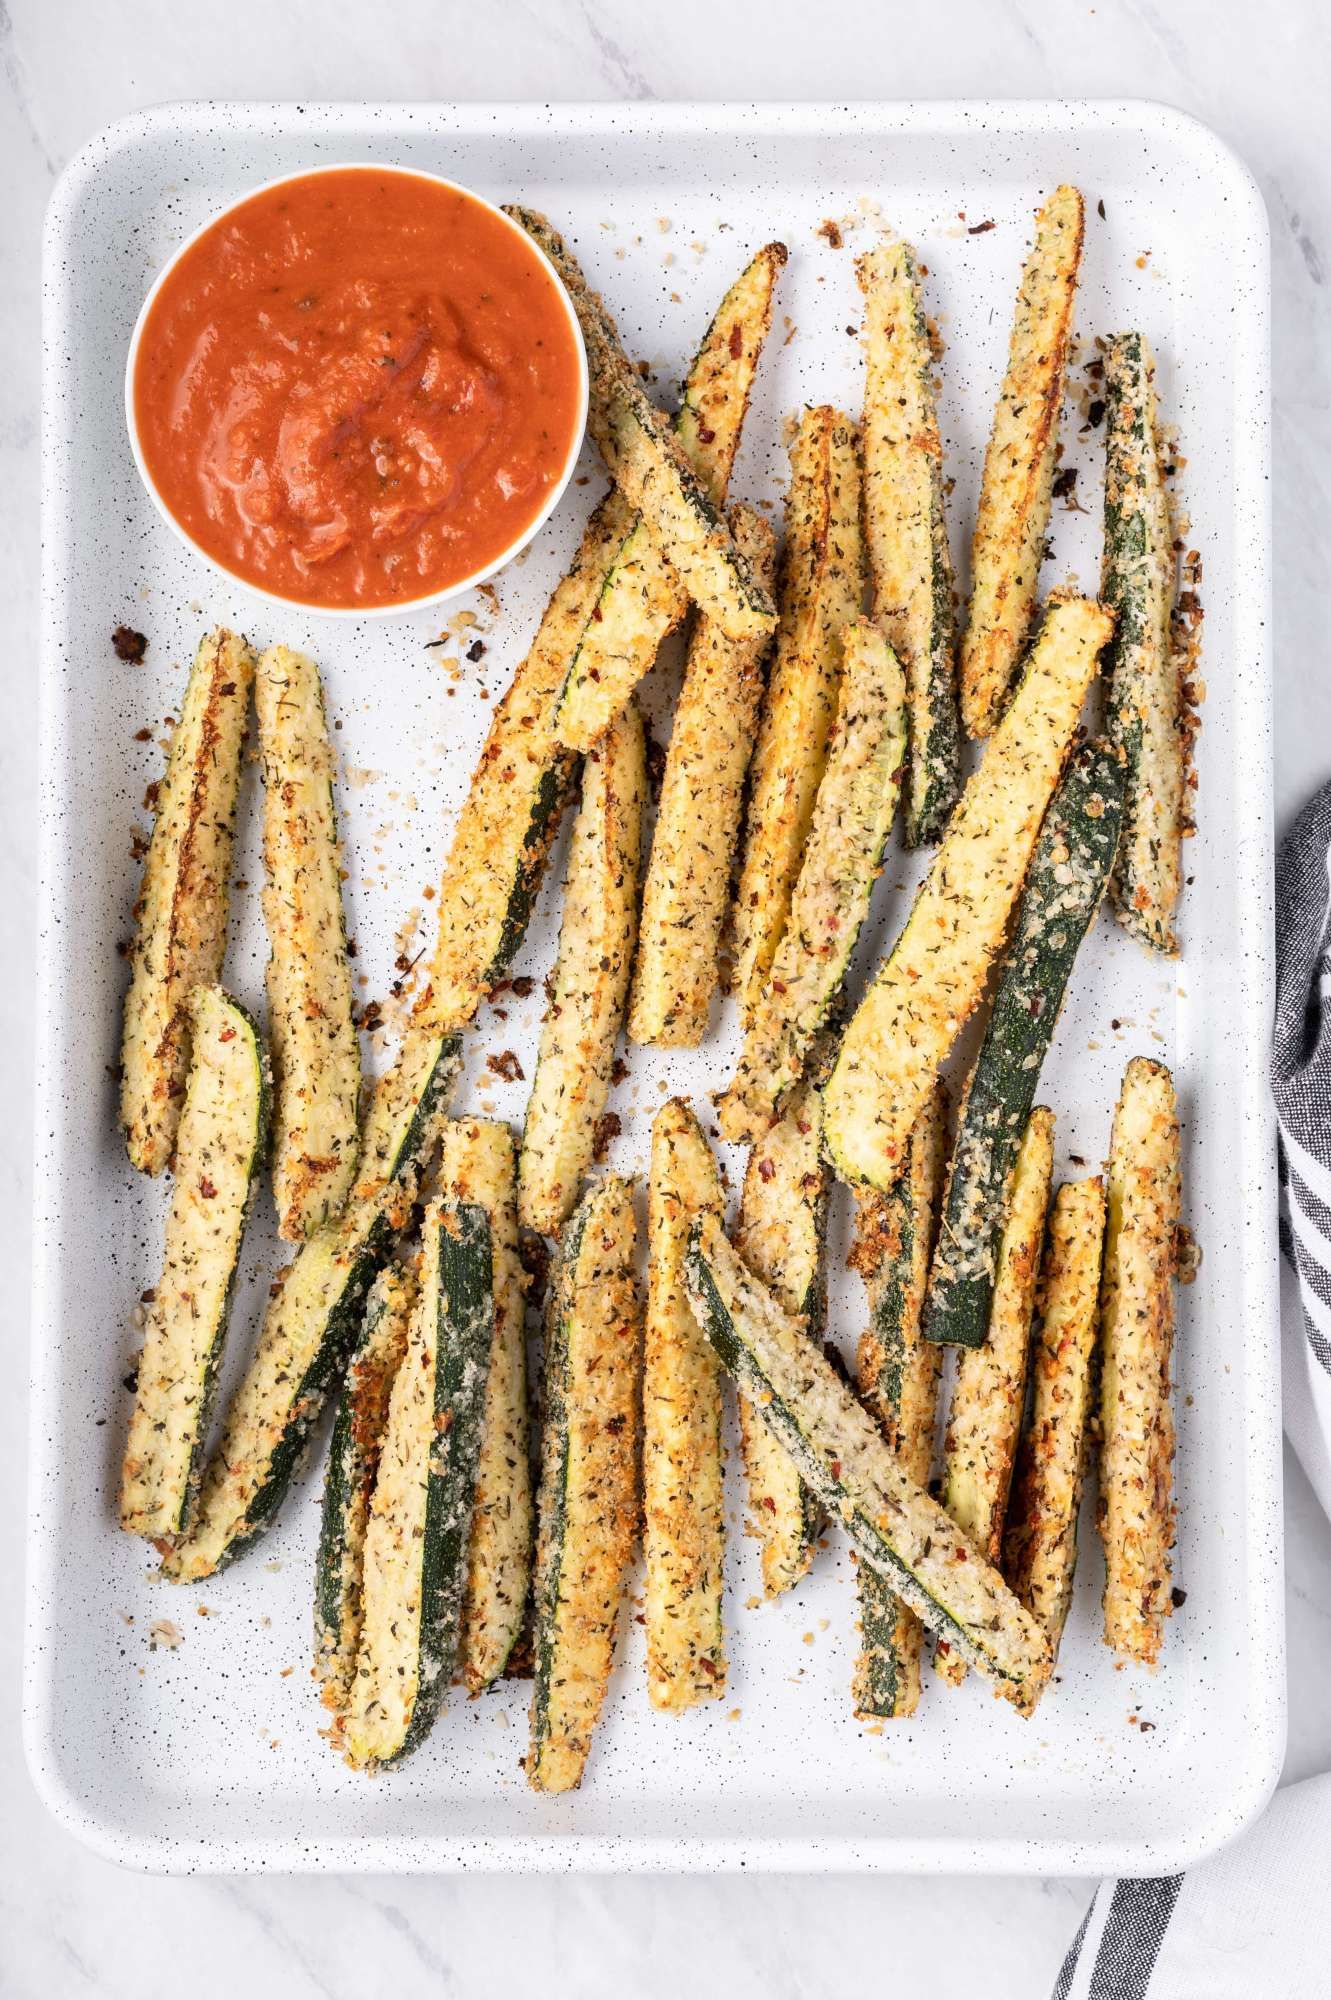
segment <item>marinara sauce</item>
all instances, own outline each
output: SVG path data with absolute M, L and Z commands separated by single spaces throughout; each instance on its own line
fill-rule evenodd
M 464 192 L 404 171 L 351 167 L 310 174 L 267 189 L 229 211 L 184 251 L 157 291 L 143 325 L 131 389 L 141 452 L 160 497 L 191 538 L 231 572 L 276 595 L 327 608 L 391 606 L 438 592 L 495 562 L 540 516 L 576 445 L 581 409 L 580 355 L 563 294 L 526 237 Z

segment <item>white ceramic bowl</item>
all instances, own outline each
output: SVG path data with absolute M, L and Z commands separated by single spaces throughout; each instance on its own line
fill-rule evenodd
M 401 616 L 450 601 L 496 576 L 532 541 L 560 501 L 577 462 L 585 430 L 588 402 L 588 368 L 580 324 L 562 279 L 542 250 L 502 209 L 459 182 L 417 169 L 375 161 L 336 161 L 277 177 L 254 187 L 209 217 L 183 242 L 159 272 L 140 309 L 129 344 L 124 381 L 125 416 L 132 453 L 140 477 L 157 510 L 183 544 L 239 588 L 270 605 L 301 609 L 319 616 L 346 619 L 371 619 Z M 198 543 L 171 511 L 158 489 L 144 456 L 135 413 L 134 382 L 139 348 L 148 316 L 166 279 L 193 245 L 219 222 L 257 196 L 285 184 L 328 173 L 363 169 L 407 175 L 464 194 L 519 237 L 549 274 L 573 335 L 578 371 L 578 413 L 566 458 L 538 513 L 518 537 L 492 561 L 441 590 L 391 604 L 335 607 L 272 591 L 233 570 Z

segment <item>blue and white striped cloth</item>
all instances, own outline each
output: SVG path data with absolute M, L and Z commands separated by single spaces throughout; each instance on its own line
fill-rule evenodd
M 1321 1880 L 1320 1859 L 1331 1843 L 1331 1773 L 1280 1791 L 1257 1825 L 1219 1856 L 1182 1876 L 1102 1883 L 1068 1953 L 1054 1990 L 1054 2000 L 1275 2000 L 1275 1996 L 1331 1994 L 1331 1904 Z M 1271 1080 L 1280 1131 L 1283 1273 L 1283 1412 L 1285 1429 L 1323 1506 L 1331 1515 L 1331 783 L 1311 799 L 1279 850 L 1276 880 L 1277 973 Z

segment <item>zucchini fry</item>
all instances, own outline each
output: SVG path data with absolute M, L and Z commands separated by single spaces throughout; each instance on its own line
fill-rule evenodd
M 762 665 L 768 641 L 731 642 L 710 620 L 700 619 L 694 629 L 673 722 L 644 889 L 628 1028 L 629 1039 L 641 1045 L 696 1047 L 702 1042 L 720 975 L 719 955 L 741 819 L 743 788 L 762 697 Z M 764 518 L 741 504 L 732 511 L 732 529 L 761 580 L 770 585 L 774 560 L 774 534 Z
M 583 794 L 570 842 L 559 950 L 526 1117 L 519 1166 L 519 1213 L 525 1226 L 554 1235 L 571 1212 L 594 1155 L 596 1126 L 605 1108 L 614 1053 L 628 990 L 635 934 L 642 815 L 646 792 L 644 734 L 636 703 L 629 703 L 584 764 Z
M 535 1674 L 527 1778 L 541 1792 L 565 1792 L 579 1785 L 610 1677 L 618 1619 L 638 1525 L 639 1499 L 637 1480 L 641 1347 L 639 1304 L 632 1272 L 635 1231 L 631 1182 L 609 1176 L 592 1187 L 564 1229 L 547 1328 L 547 1409 L 543 1442 L 535 1596 Z
M 364 1560 L 371 1501 L 380 1462 L 393 1384 L 407 1347 L 409 1327 L 418 1292 L 414 1273 L 389 1265 L 377 1277 L 368 1297 L 362 1327 L 345 1377 L 335 1419 L 323 1492 L 320 1540 L 316 1559 L 315 1666 L 325 1706 L 344 1714 L 353 1689 L 363 1621 Z
M 909 754 L 905 818 L 905 845 L 913 848 L 938 840 L 961 792 L 954 583 L 945 516 L 942 447 L 933 388 L 934 357 L 921 302 L 914 254 L 904 242 L 883 243 L 858 259 L 856 269 L 865 304 L 866 379 L 862 438 L 864 465 L 864 524 L 874 615 L 905 670 L 908 694 Z
M 993 960 L 1003 945 L 1047 806 L 1057 783 L 1084 699 L 1112 623 L 1109 613 L 1091 600 L 1052 599 L 1017 693 L 953 817 L 899 937 L 850 1023 L 825 1093 L 825 1127 L 830 1160 L 842 1178 L 888 1189 L 900 1171 L 905 1142 L 939 1067 L 983 994 Z
M 687 1265 L 689 1290 L 699 1322 L 721 1359 L 833 1517 L 847 1529 L 862 1559 L 884 1576 L 907 1605 L 1006 1693 L 1029 1698 L 1048 1675 L 1051 1659 L 1048 1639 L 991 1566 L 980 1557 L 938 1504 L 904 1471 L 870 1415 L 842 1381 L 797 1318 L 787 1315 L 729 1245 L 716 1218 L 704 1216 L 693 1226 Z
M 998 721 L 1032 623 L 1051 507 L 1059 415 L 1063 396 L 1084 227 L 1084 202 L 1075 187 L 1059 186 L 1036 217 L 1036 236 L 1021 279 L 1007 365 L 985 461 L 972 553 L 972 593 L 961 653 L 962 713 L 971 737 L 988 737 Z
M 1021 1442 L 1004 1535 L 1003 1568 L 1011 1588 L 1049 1636 L 1055 1660 L 1071 1602 L 1077 1551 L 1077 1530 L 1093 1420 L 1093 1362 L 1105 1217 L 1105 1193 L 1102 1178 L 1061 1185 L 1054 1198 L 1037 1300 L 1037 1331 L 1033 1347 L 1033 1394 L 1031 1416 Z
M 724 1541 L 720 1375 L 715 1356 L 699 1330 L 688 1301 L 683 1271 L 689 1228 L 699 1212 L 724 1213 L 724 1197 L 715 1161 L 692 1111 L 675 1098 L 662 1106 L 653 1123 L 648 1203 L 649 1265 L 643 1381 L 643 1461 L 646 1580 L 644 1603 L 649 1699 L 656 1709 L 680 1710 L 722 1694 L 726 1678 L 722 1600 Z
M 553 264 L 567 290 L 581 325 L 588 361 L 590 396 L 588 426 L 619 492 L 648 522 L 652 537 L 694 601 L 733 638 L 756 637 L 776 622 L 770 597 L 754 577 L 687 456 L 680 438 L 647 398 L 639 376 L 626 357 L 612 318 L 600 297 L 591 291 L 580 268 L 547 218 L 518 205 L 506 205 L 505 212 L 523 227 Z
M 455 829 L 440 887 L 437 941 L 427 985 L 417 1004 L 415 1019 L 424 1030 L 447 1034 L 468 1024 L 521 945 L 572 780 L 575 759 L 554 739 L 549 714 L 579 636 L 634 514 L 618 493 L 610 492 L 591 515 L 572 566 L 553 593 L 531 647 L 495 713 Z
M 783 1116 L 750 1151 L 735 1240 L 747 1264 L 813 1340 L 820 1338 L 825 1314 L 825 1249 L 828 1176 L 822 1157 L 821 1098 L 812 1084 L 793 1093 Z M 752 1529 L 760 1540 L 764 1593 L 771 1598 L 794 1586 L 809 1569 L 823 1521 L 821 1509 L 801 1479 L 787 1451 L 740 1394 L 739 1414 Z
M 459 1038 L 410 1034 L 374 1092 L 363 1132 L 358 1179 L 342 1215 L 303 1244 L 275 1287 L 253 1357 L 230 1405 L 221 1441 L 209 1464 L 190 1533 L 163 1557 L 162 1574 L 175 1582 L 194 1582 L 230 1565 L 272 1524 L 307 1451 L 314 1424 L 360 1326 L 368 1289 L 387 1257 L 393 1236 L 409 1219 L 424 1165 L 433 1153 L 460 1058 Z
M 890 646 L 870 620 L 858 619 L 843 634 L 844 660 L 840 704 L 791 901 L 788 922 L 776 951 L 768 983 L 753 1008 L 734 1079 L 717 1104 L 721 1131 L 731 1141 L 753 1141 L 775 1121 L 781 1102 L 801 1076 L 810 1051 L 840 993 L 864 922 L 897 806 L 906 736 L 904 676 Z
M 478 1209 L 486 1215 L 489 1230 L 494 1328 L 486 1385 L 462 1617 L 461 1668 L 469 1693 L 479 1694 L 503 1673 L 521 1630 L 529 1595 L 532 1562 L 533 1514 L 528 1439 L 525 1311 L 526 1281 L 519 1253 L 515 1152 L 512 1134 L 506 1124 L 467 1118 L 449 1123 L 444 1132 L 440 1172 L 441 1191 L 459 1210 Z
M 255 670 L 254 655 L 244 639 L 219 627 L 201 642 L 189 678 L 165 773 L 159 787 L 155 821 L 135 911 L 136 928 L 124 1014 L 120 1119 L 132 1165 L 154 1176 L 170 1163 L 183 1102 L 189 1059 L 187 1000 L 196 986 L 214 984 L 220 977 L 226 947 L 235 810 L 250 690 Z
M 1184 786 L 1179 677 L 1170 639 L 1175 577 L 1172 524 L 1160 457 L 1153 357 L 1142 335 L 1130 332 L 1115 336 L 1105 343 L 1106 465 L 1102 596 L 1117 618 L 1105 665 L 1106 712 L 1110 736 L 1126 757 L 1128 778 L 1124 834 L 1110 892 L 1118 922 L 1151 948 L 1173 956 L 1178 949 L 1173 919 L 1180 891 Z
M 1052 1174 L 1054 1119 L 1047 1107 L 1036 1106 L 1029 1117 L 1018 1154 L 992 1298 L 986 1344 L 961 1355 L 953 1391 L 944 1446 L 943 1503 L 948 1513 L 988 1562 L 998 1563 L 1025 1401 L 1032 1319 Z M 939 1674 L 954 1685 L 964 1679 L 965 1667 L 941 1640 L 935 1662 Z
M 974 1347 L 985 1341 L 998 1253 L 1018 1150 L 1077 952 L 1098 911 L 1113 862 L 1122 817 L 1124 772 L 1117 752 L 1101 741 L 1079 749 L 1049 806 L 1033 856 L 1012 938 L 999 973 L 993 1005 L 967 1089 L 950 1166 L 939 1245 L 929 1276 L 924 1329 L 926 1339 Z
M 687 614 L 689 596 L 640 514 L 625 538 L 577 648 L 556 707 L 555 728 L 559 740 L 572 750 L 586 751 L 615 718 L 653 662 L 662 642 Z M 690 368 L 673 426 L 681 448 L 713 506 L 723 505 L 756 370 L 770 326 L 775 281 L 788 256 L 784 245 L 773 243 L 761 250 L 727 293 Z M 731 520 L 737 545 L 765 590 L 771 584 Z
M 862 1190 L 857 1198 L 854 1242 L 849 1261 L 864 1279 L 871 1318 L 858 1346 L 857 1381 L 861 1399 L 876 1421 L 903 1471 L 921 1487 L 927 1487 L 932 1464 L 941 1358 L 940 1350 L 920 1337 L 921 1308 L 935 1231 L 946 1148 L 946 1108 L 942 1085 L 935 1086 L 911 1135 L 905 1170 L 891 1195 Z M 853 1696 L 857 1713 L 896 1719 L 914 1714 L 920 1696 L 922 1628 L 916 1613 L 900 1601 L 885 1578 L 865 1562 L 857 1576 L 863 1644 L 854 1674 Z
M 418 1301 L 410 1323 L 407 1350 L 393 1383 L 365 1543 L 362 1632 L 353 1685 L 341 1735 L 348 1763 L 359 1769 L 397 1762 L 425 1739 L 442 1703 L 456 1659 L 494 1322 L 491 1237 L 486 1209 L 440 1196 L 430 1203 L 422 1230 L 423 1252 Z
M 266 1143 L 268 1100 L 267 1062 L 256 1026 L 245 1011 L 217 986 L 195 988 L 188 1001 L 191 1060 L 177 1137 L 172 1201 L 166 1227 L 162 1274 L 151 1297 L 122 1474 L 120 1517 L 125 1530 L 152 1538 L 172 1538 L 186 1531 L 196 1502 L 201 1464 L 242 1240 Z
M 792 447 L 786 547 L 781 584 L 781 623 L 752 766 L 743 863 L 734 914 L 736 981 L 742 1018 L 747 1026 L 764 988 L 787 918 L 837 708 L 843 631 L 860 613 L 863 588 L 859 463 L 854 425 L 831 408 L 807 410 Z
M 267 649 L 259 659 L 255 690 L 264 786 L 264 913 L 271 944 L 267 980 L 275 1089 L 273 1182 L 282 1238 L 300 1242 L 340 1212 L 354 1180 L 359 1136 L 360 1048 L 354 1023 L 333 787 L 333 763 L 319 671 L 313 660 L 282 645 Z
M 1177 1099 L 1168 1069 L 1146 1058 L 1134 1058 L 1128 1065 L 1114 1119 L 1107 1179 L 1107 1220 L 1100 1306 L 1102 1355 L 1099 1526 L 1105 1553 L 1104 1638 L 1121 1658 L 1154 1665 L 1172 1607 L 1170 1555 L 1175 1528 L 1172 1474 L 1174 1435 L 1170 1380 L 1174 1322 L 1173 1284 L 1182 1193 Z

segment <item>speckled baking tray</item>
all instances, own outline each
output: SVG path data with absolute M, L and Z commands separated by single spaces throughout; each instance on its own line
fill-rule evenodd
M 831 1869 L 1170 1872 L 1224 1842 L 1260 1809 L 1280 1766 L 1284 1716 L 1272 1129 L 1264 1082 L 1271 957 L 1267 243 L 1263 206 L 1241 163 L 1197 123 L 1147 104 L 816 106 L 181 106 L 118 124 L 80 154 L 54 195 L 46 238 L 40 924 L 27 1739 L 35 1782 L 60 1819 L 110 1857 L 154 1869 Z M 1164 410 L 1180 425 L 1193 544 L 1204 560 L 1206 702 L 1181 963 L 1152 963 L 1104 920 L 1079 966 L 1040 1093 L 1057 1111 L 1060 1173 L 1102 1158 L 1123 1063 L 1138 1050 L 1173 1062 L 1186 1118 L 1188 1209 L 1205 1261 L 1179 1312 L 1179 1608 L 1157 1674 L 1117 1671 L 1098 1638 L 1099 1560 L 1088 1539 L 1057 1686 L 1029 1724 L 972 1680 L 958 1693 L 930 1683 L 914 1720 L 873 1730 L 851 1715 L 854 1594 L 847 1549 L 834 1540 L 797 1593 L 763 1607 L 732 1454 L 727 1698 L 681 1719 L 650 1712 L 633 1621 L 582 1791 L 541 1799 L 524 1785 L 526 1685 L 452 1701 L 426 1747 L 402 1769 L 366 1783 L 328 1753 L 309 1676 L 311 1565 L 320 1475 L 308 1474 L 267 1543 L 227 1575 L 186 1594 L 161 1583 L 113 1518 L 138 1296 L 155 1277 L 165 1190 L 131 1174 L 113 1120 L 124 939 L 138 875 L 130 840 L 161 757 L 155 742 L 202 626 L 219 618 L 318 653 L 340 728 L 351 920 L 366 997 L 388 997 L 396 959 L 428 944 L 431 884 L 486 724 L 601 482 L 592 460 L 527 561 L 474 601 L 466 643 L 425 650 L 447 621 L 429 614 L 384 625 L 280 616 L 235 593 L 175 542 L 136 483 L 121 412 L 124 349 L 145 287 L 176 241 L 245 187 L 310 163 L 363 158 L 418 164 L 553 214 L 668 394 L 721 292 L 754 246 L 780 235 L 792 251 L 737 473 L 737 493 L 776 500 L 784 475 L 783 420 L 805 399 L 860 403 L 854 256 L 882 217 L 918 243 L 945 346 L 942 399 L 954 545 L 961 572 L 1019 267 L 1037 199 L 1062 178 L 1088 195 L 1080 335 L 1143 325 L 1159 353 Z M 484 1052 L 513 1048 L 528 1076 L 556 918 L 559 859 L 519 962 L 536 991 L 484 1009 L 462 1100 L 519 1120 L 524 1087 L 485 1073 Z M 634 1052 L 611 1165 L 642 1168 L 651 1113 L 667 1086 L 700 1100 L 727 1076 L 736 1040 L 730 1014 L 696 1055 Z M 1064 445 L 1086 513 L 1057 508 L 1047 580 L 1097 577 L 1101 436 L 1069 415 Z M 263 995 L 253 796 L 249 795 L 227 979 L 251 1005 Z M 277 1256 L 265 1222 L 249 1238 L 229 1360 L 243 1359 Z M 901 921 L 912 871 L 894 854 L 880 888 L 866 962 Z M 849 1348 L 864 1308 L 833 1225 L 832 1328 Z M 109 635 L 122 619 L 149 634 L 144 664 L 118 662 Z M 669 709 L 668 662 L 645 689 L 657 734 Z

